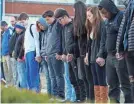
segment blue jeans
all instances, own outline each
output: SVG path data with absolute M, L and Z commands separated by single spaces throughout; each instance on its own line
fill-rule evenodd
M 42 67 L 45 74 L 46 79 L 47 89 L 48 94 L 52 95 L 51 94 L 51 80 L 49 74 L 49 68 L 47 62 L 44 60 L 46 59 L 44 59 L 41 64 L 42 64 Z
M 37 92 L 37 93 L 40 92 L 40 83 L 39 68 L 39 64 L 35 59 L 35 55 L 36 57 L 35 52 L 36 51 L 34 51 L 26 53 L 26 64 L 27 78 L 29 90 L 31 90 Z
M 73 103 L 76 99 L 75 91 L 72 84 L 71 85 L 70 79 L 69 70 L 69 66 L 67 62 L 64 62 L 64 67 L 65 71 L 64 75 L 65 81 L 65 99 L 71 101 L 73 101 Z
M 21 62 L 18 62 L 17 60 L 17 70 L 18 74 L 17 72 L 18 76 L 18 80 L 19 86 L 20 88 L 24 88 L 27 89 L 28 88 L 27 81 L 27 74 L 26 76 L 27 73 L 25 63 L 25 61 Z
M 51 80 L 52 95 L 57 96 L 63 99 L 65 98 L 64 90 L 65 88 L 63 87 L 65 87 L 64 83 L 65 85 L 64 78 L 64 72 L 63 68 L 64 70 L 63 62 L 61 60 L 57 60 L 55 57 L 55 54 L 48 56 L 48 62 L 49 70 L 50 74 L 49 72 Z

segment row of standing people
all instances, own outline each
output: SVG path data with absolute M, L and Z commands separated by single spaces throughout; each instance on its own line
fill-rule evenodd
M 45 71 L 47 82 L 47 88 L 49 96 L 54 96 L 61 99 L 72 100 L 72 101 L 83 102 L 87 100 L 90 102 L 94 102 L 99 103 L 99 102 L 106 103 L 108 102 L 108 95 L 111 102 L 120 102 L 120 93 L 122 89 L 124 95 L 125 103 L 133 103 L 134 94 L 134 88 L 133 84 L 134 82 L 132 66 L 133 66 L 133 47 L 132 49 L 133 42 L 127 42 L 131 45 L 124 51 L 125 45 L 123 43 L 125 39 L 123 34 L 119 34 L 122 30 L 121 24 L 123 25 L 124 20 L 121 18 L 125 18 L 127 12 L 131 2 L 128 2 L 125 12 L 120 11 L 111 0 L 102 0 L 98 7 L 91 7 L 87 8 L 85 4 L 79 1 L 74 4 L 74 9 L 75 15 L 73 21 L 70 17 L 66 10 L 60 8 L 53 12 L 49 10 L 44 13 L 41 18 L 37 21 L 36 25 L 28 24 L 28 15 L 25 13 L 21 13 L 19 17 L 19 21 L 24 24 L 25 29 L 25 35 L 20 35 L 25 39 L 20 40 L 18 39 L 21 43 L 15 43 L 15 47 L 17 47 L 15 53 L 16 58 L 19 64 L 17 64 L 19 68 L 24 70 L 22 70 L 23 75 L 18 75 L 20 76 L 19 81 L 20 85 L 26 83 L 26 88 L 39 92 L 40 88 L 39 67 L 40 61 Z M 101 17 L 103 16 L 107 19 L 105 20 Z M 130 49 L 131 50 L 130 54 L 127 54 Z M 24 69 L 24 63 L 26 66 L 25 71 Z M 109 92 L 108 90 L 107 83 L 109 86 Z M 19 28 L 23 25 L 19 24 Z M 132 24 L 130 29 L 133 29 Z M 24 53 L 25 55 L 25 62 L 24 59 Z M 130 31 L 129 34 L 133 34 Z M 25 78 L 25 81 L 21 78 Z M 24 40 L 24 47 L 23 44 L 23 40 Z M 128 79 L 130 75 L 130 80 Z M 132 37 L 132 35 L 128 35 Z M 22 62 L 24 62 L 23 66 Z M 20 33 L 23 34 L 23 32 Z

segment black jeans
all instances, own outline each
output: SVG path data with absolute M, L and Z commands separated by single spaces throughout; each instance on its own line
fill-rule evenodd
M 83 86 L 84 84 L 83 88 L 85 89 L 85 97 L 84 95 L 85 99 L 85 101 L 87 96 L 87 100 L 92 101 L 94 101 L 94 86 L 93 79 L 90 66 L 91 65 L 87 66 L 85 65 L 84 60 L 84 56 L 82 56 L 77 59 L 78 70 L 78 74 L 79 80 L 80 78 L 83 82 Z
M 81 93 L 79 84 L 78 71 L 76 60 L 72 60 L 74 61 L 69 62 L 69 75 L 71 83 L 73 86 L 75 90 L 76 96 L 76 101 L 81 100 L 80 97 Z
M 5 79 L 3 66 L 3 62 L 1 62 L 1 78 Z
M 120 87 L 121 85 L 121 90 L 123 91 L 125 99 L 125 103 L 132 103 L 131 92 L 131 87 L 128 75 L 128 71 L 127 71 L 125 59 L 120 60 L 120 61 L 116 59 L 115 55 L 109 54 L 108 54 L 106 62 L 106 71 L 107 79 L 109 87 L 109 93 L 110 101 L 120 102 Z
M 73 61 L 69 63 L 69 69 L 70 79 L 71 83 L 74 87 L 76 95 L 76 100 L 80 100 L 81 102 L 85 101 L 85 97 L 86 99 L 85 95 L 86 97 L 85 85 L 83 80 L 78 77 L 78 70 L 77 63 L 77 59 L 74 59 Z M 91 96 L 91 97 L 95 94 L 91 94 L 91 92 L 89 96 Z
M 126 61 L 129 74 L 129 77 L 131 85 L 132 95 L 133 101 L 134 103 L 134 51 L 132 52 L 127 52 L 125 57 Z

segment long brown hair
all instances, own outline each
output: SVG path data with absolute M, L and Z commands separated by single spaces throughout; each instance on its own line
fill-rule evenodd
M 102 20 L 103 22 L 103 19 L 100 13 L 98 8 L 96 7 L 89 7 L 88 6 L 87 11 L 90 11 L 93 15 L 93 23 L 91 23 L 87 18 L 86 21 L 86 27 L 88 34 L 88 39 L 92 30 L 93 30 L 93 38 L 95 39 L 99 36 L 97 36 L 100 28 L 100 24 Z

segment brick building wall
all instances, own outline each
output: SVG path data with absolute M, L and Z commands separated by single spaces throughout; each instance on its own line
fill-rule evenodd
M 20 14 L 21 12 L 25 12 L 31 15 L 40 15 L 46 10 L 53 10 L 53 11 L 57 8 L 62 8 L 66 9 L 71 16 L 73 16 L 73 9 L 72 5 L 65 5 L 61 4 L 63 5 L 59 4 L 48 4 L 42 3 L 44 4 L 38 3 L 27 3 L 23 2 L 25 3 L 21 2 L 6 2 L 5 5 L 5 13 L 8 14 Z

